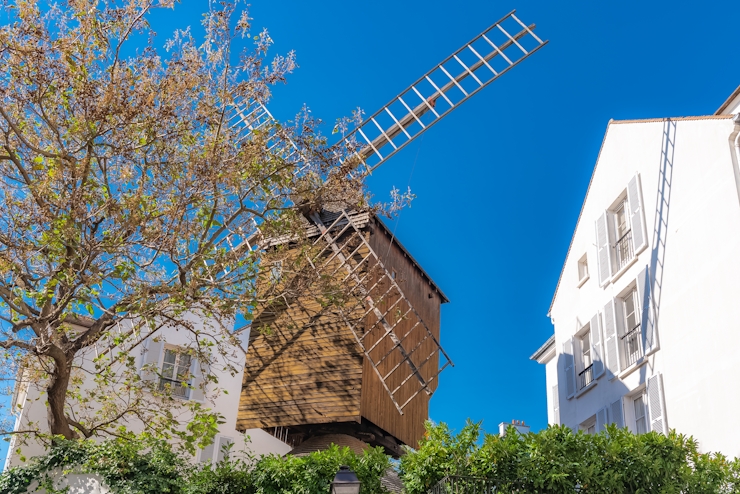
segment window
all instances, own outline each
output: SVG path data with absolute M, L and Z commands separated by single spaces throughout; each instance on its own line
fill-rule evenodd
M 640 191 L 639 176 L 635 175 L 629 182 L 626 188 L 615 202 L 596 219 L 597 268 L 600 286 L 604 286 L 614 275 L 618 275 L 630 264 L 637 254 L 647 247 L 646 236 L 644 225 L 642 199 Z
M 635 433 L 640 434 L 646 433 L 648 431 L 647 424 L 647 419 L 645 397 L 644 393 L 642 393 L 633 400 L 635 423 Z
M 623 321 L 625 322 L 624 335 L 621 336 L 621 347 L 623 359 L 622 369 L 628 367 L 639 360 L 643 356 L 641 328 L 640 322 L 641 322 L 638 292 L 637 287 L 633 287 L 629 291 L 622 299 Z
M 578 262 L 578 287 L 582 286 L 589 278 L 589 273 L 588 269 L 587 256 L 585 253 L 582 258 Z
M 579 389 L 582 389 L 592 383 L 594 377 L 591 351 L 592 353 L 590 331 L 584 334 L 580 339 L 581 359 L 581 363 L 582 369 L 579 373 Z
M 616 270 L 618 271 L 623 267 L 633 258 L 634 252 L 631 230 L 629 223 L 629 216 L 628 211 L 629 205 L 626 199 L 622 199 L 613 214 L 613 218 L 616 235 L 615 251 L 616 261 Z
M 595 434 L 597 431 L 596 422 L 597 420 L 595 416 L 593 416 L 580 424 L 580 429 L 587 434 Z
M 159 390 L 165 390 L 168 386 L 173 396 L 189 399 L 190 394 L 190 389 L 189 384 L 191 361 L 191 356 L 187 354 L 179 352 L 176 348 L 166 348 L 162 365 L 161 375 L 159 385 Z

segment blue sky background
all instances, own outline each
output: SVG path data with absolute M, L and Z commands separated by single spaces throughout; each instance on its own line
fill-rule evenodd
M 457 366 L 442 373 L 440 386 L 431 403 L 431 417 L 459 429 L 467 418 L 484 421 L 484 428 L 493 432 L 500 421 L 523 419 L 536 431 L 547 426 L 544 368 L 528 358 L 553 332 L 546 315 L 608 120 L 711 114 L 740 83 L 737 24 L 740 19 L 740 1 L 697 2 L 670 0 L 604 2 L 535 0 L 504 1 L 368 0 L 342 1 L 252 0 L 251 13 L 255 28 L 267 26 L 275 42 L 273 54 L 296 50 L 300 67 L 286 85 L 276 88 L 269 108 L 278 119 L 291 119 L 305 102 L 326 124 L 328 134 L 335 120 L 359 106 L 370 115 L 448 55 L 515 7 L 522 22 L 536 23 L 539 36 L 551 40 L 547 46 L 477 95 L 375 172 L 369 186 L 378 199 L 385 200 L 392 185 L 404 189 L 408 184 L 418 197 L 390 227 L 451 300 L 442 311 L 442 343 Z M 175 11 L 158 14 L 154 19 L 162 44 L 174 27 L 197 26 L 204 0 L 185 0 Z

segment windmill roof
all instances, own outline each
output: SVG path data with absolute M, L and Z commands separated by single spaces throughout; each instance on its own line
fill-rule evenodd
M 389 236 L 394 244 L 398 246 L 407 258 L 411 261 L 421 274 L 441 297 L 441 303 L 449 303 L 449 299 L 418 262 L 398 239 L 394 232 L 375 214 L 367 210 L 347 210 L 346 215 L 355 227 L 359 229 L 365 228 L 373 221 L 385 231 Z M 334 228 L 339 228 L 347 225 L 347 219 L 341 218 L 343 210 L 339 208 L 332 209 L 328 208 L 321 211 L 319 215 L 323 223 Z M 269 247 L 286 243 L 291 241 L 292 237 L 286 235 L 279 237 L 262 240 L 263 247 Z M 306 235 L 309 237 L 314 237 L 320 234 L 318 227 L 310 223 L 306 219 Z M 253 236 L 250 241 L 255 237 Z

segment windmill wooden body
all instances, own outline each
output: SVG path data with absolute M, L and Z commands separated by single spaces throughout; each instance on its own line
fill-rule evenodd
M 263 278 L 263 289 L 270 291 L 270 284 L 291 283 L 307 277 L 282 268 L 298 255 L 307 257 L 315 282 L 330 280 L 350 285 L 349 295 L 335 310 L 327 311 L 314 297 L 278 298 L 255 308 L 237 424 L 239 430 L 260 427 L 294 444 L 320 435 L 341 433 L 353 436 L 373 445 L 383 446 L 389 454 L 400 456 L 402 444 L 414 446 L 423 434 L 431 395 L 437 387 L 439 373 L 452 363 L 440 345 L 440 305 L 449 301 L 420 266 L 379 219 L 369 212 L 339 207 L 330 211 L 306 212 L 306 232 L 312 244 L 310 252 L 294 252 L 289 239 L 269 241 L 264 248 L 280 251 L 285 260 L 272 266 L 273 276 Z M 364 122 L 348 138 L 360 142 L 356 152 L 366 172 L 372 171 L 467 99 L 546 44 L 533 33 L 534 25 L 526 26 L 511 12 L 439 64 Z M 271 117 L 261 103 L 238 112 L 238 122 L 254 130 Z

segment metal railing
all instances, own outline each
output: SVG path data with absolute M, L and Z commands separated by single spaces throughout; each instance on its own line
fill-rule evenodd
M 636 326 L 622 337 L 621 337 L 624 360 L 623 369 L 637 362 L 643 355 L 643 351 L 641 339 L 641 325 L 639 324 Z
M 497 491 L 493 480 L 479 477 L 459 476 L 446 476 L 427 492 L 429 494 L 491 494 Z
M 617 267 L 618 270 L 625 266 L 634 256 L 634 250 L 631 230 L 628 230 L 615 244 Z
M 185 385 L 179 380 L 174 380 L 161 377 L 159 385 L 159 391 L 164 391 L 168 385 L 172 396 L 182 398 L 189 399 L 190 389 L 189 387 Z
M 579 389 L 582 389 L 589 385 L 593 380 L 593 364 L 591 364 L 578 374 L 579 380 Z

